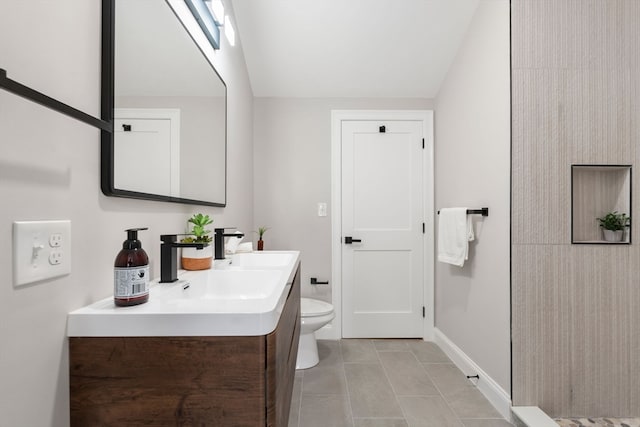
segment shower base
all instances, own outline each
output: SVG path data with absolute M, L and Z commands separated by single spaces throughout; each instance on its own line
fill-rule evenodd
M 554 420 L 562 427 L 640 427 L 640 418 L 614 418 L 606 417 L 604 418 L 564 418 Z

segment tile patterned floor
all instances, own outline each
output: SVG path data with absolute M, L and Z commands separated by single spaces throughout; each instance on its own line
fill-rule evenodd
M 462 373 L 435 344 L 417 340 L 364 340 L 344 339 L 339 341 L 319 341 L 320 364 L 310 369 L 296 372 L 290 417 L 289 427 L 509 427 L 513 425 L 503 419 L 495 409 Z
M 640 427 L 640 418 L 566 418 L 554 420 L 562 427 Z

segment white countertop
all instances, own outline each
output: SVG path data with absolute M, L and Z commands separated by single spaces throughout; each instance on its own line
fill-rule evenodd
M 71 337 L 158 336 L 249 336 L 266 335 L 276 328 L 299 262 L 299 251 L 265 251 L 231 256 L 231 262 L 216 262 L 211 270 L 193 271 L 180 270 L 177 283 L 160 284 L 157 279 L 151 282 L 149 299 L 147 303 L 129 307 L 116 307 L 111 296 L 68 314 L 67 335 Z

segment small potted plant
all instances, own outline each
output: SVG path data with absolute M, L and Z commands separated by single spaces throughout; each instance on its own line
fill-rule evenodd
M 600 227 L 602 228 L 604 240 L 610 242 L 619 242 L 623 240 L 625 230 L 630 224 L 631 218 L 624 213 L 619 213 L 616 211 L 608 213 L 601 218 L 596 218 L 600 223 Z
M 259 238 L 257 244 L 257 250 L 261 252 L 264 248 L 264 244 L 263 237 L 266 232 L 269 228 L 264 226 L 260 227 L 259 227 L 257 231 L 254 231 L 258 234 Z
M 182 267 L 186 270 L 202 270 L 209 269 L 211 266 L 213 255 L 212 245 L 209 243 L 213 240 L 208 234 L 212 231 L 205 228 L 214 222 L 209 216 L 198 213 L 189 218 L 188 223 L 193 225 L 189 233 L 191 236 L 183 238 L 180 242 L 185 243 L 200 243 L 208 245 L 202 249 L 192 248 L 182 248 L 182 257 L 181 255 Z

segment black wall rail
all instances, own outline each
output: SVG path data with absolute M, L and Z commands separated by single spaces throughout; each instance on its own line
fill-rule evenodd
M 483 207 L 485 208 L 475 209 L 467 209 L 466 213 L 469 215 L 470 214 L 479 214 L 486 217 L 487 216 L 489 215 L 489 208 L 487 207 Z M 440 214 L 440 212 L 438 209 L 437 213 Z
M 0 68 L 0 87 L 12 93 L 30 100 L 34 102 L 71 117 L 97 128 L 110 132 L 112 132 L 112 124 L 108 122 L 101 120 L 50 97 L 8 78 L 6 69 Z

